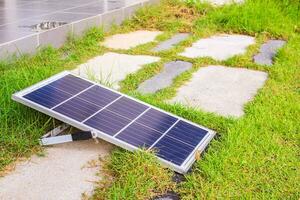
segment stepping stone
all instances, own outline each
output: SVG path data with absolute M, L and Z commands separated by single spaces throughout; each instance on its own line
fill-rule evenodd
M 192 63 L 183 61 L 173 61 L 165 64 L 162 72 L 149 79 L 144 82 L 139 86 L 138 91 L 144 94 L 149 93 L 154 93 L 159 90 L 167 87 L 171 85 L 173 81 L 173 79 L 183 72 L 188 70 L 192 68 Z
M 154 41 L 156 37 L 162 33 L 163 32 L 157 31 L 153 31 L 139 30 L 141 31 L 137 31 L 123 34 L 117 34 L 107 38 L 106 37 L 105 41 L 101 44 L 108 48 L 117 49 L 123 49 L 127 50 L 134 47 Z
M 99 155 L 103 158 L 109 154 L 113 147 L 114 146 L 101 140 L 99 145 L 92 140 L 88 141 L 84 141 L 61 144 L 51 147 L 47 147 L 45 156 L 41 157 L 35 155 L 30 158 L 30 160 L 19 162 L 17 163 L 16 168 L 5 176 L 0 178 L 0 199 L 11 200 L 36 200 L 45 199 L 49 200 L 68 199 L 82 199 L 82 194 L 84 193 L 88 195 L 92 194 L 95 184 L 101 177 L 100 170 Z
M 200 108 L 206 111 L 216 113 L 225 116 L 241 117 L 244 114 L 243 109 L 244 104 L 252 100 L 259 89 L 263 86 L 267 78 L 267 73 L 263 72 L 240 68 L 233 68 L 222 66 L 209 66 L 201 68 L 195 73 L 190 81 L 179 89 L 177 95 L 169 102 L 176 103 L 180 103 L 189 107 Z
M 109 52 L 101 56 L 96 57 L 91 59 L 85 63 L 78 66 L 73 72 L 85 78 L 91 79 L 95 81 L 98 81 L 115 89 L 119 89 L 118 83 L 126 78 L 126 76 L 137 71 L 142 68 L 143 65 L 148 64 L 159 61 L 160 59 L 159 57 L 138 55 L 133 55 L 121 54 Z
M 202 0 L 202 2 L 207 2 L 217 6 L 219 6 L 232 3 L 242 3 L 245 1 L 243 0 Z
M 213 36 L 209 38 L 201 39 L 196 42 L 191 46 L 193 47 L 186 48 L 184 52 L 179 54 L 179 55 L 191 58 L 202 57 L 210 57 L 216 60 L 222 61 L 232 57 L 236 55 L 242 54 L 246 52 L 248 46 L 254 44 L 256 40 L 252 37 L 244 35 L 235 35 L 221 34 L 223 35 L 219 35 Z
M 186 33 L 179 33 L 175 35 L 169 39 L 160 43 L 159 45 L 152 49 L 152 51 L 156 52 L 168 50 L 172 48 L 177 44 L 186 39 L 190 34 Z
M 282 48 L 286 43 L 285 41 L 281 40 L 269 40 L 269 41 L 263 44 L 260 49 L 260 53 L 259 53 L 253 57 L 256 64 L 265 65 L 269 65 L 269 66 L 273 64 L 273 59 L 276 54 L 280 48 Z
M 175 193 L 177 192 L 171 191 L 169 191 L 164 194 L 154 197 L 153 200 L 180 200 L 180 198 L 179 194 Z

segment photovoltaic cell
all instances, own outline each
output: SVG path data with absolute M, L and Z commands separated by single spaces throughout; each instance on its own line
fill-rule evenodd
M 193 147 L 178 140 L 167 136 L 165 136 L 157 142 L 154 146 L 153 149 L 155 149 L 157 151 L 156 155 L 175 164 L 180 165 L 182 164 L 191 153 L 194 149 Z
M 123 97 L 121 98 L 106 108 L 109 110 L 127 118 L 131 120 L 135 119 L 137 117 L 147 109 L 148 107 L 144 105 L 130 99 L 125 97 Z
M 163 135 L 159 132 L 134 122 L 135 123 L 133 123 L 120 133 L 117 136 L 117 138 L 122 140 L 136 147 L 143 147 L 147 148 L 151 146 L 158 138 L 162 136 Z
M 34 91 L 24 96 L 24 98 L 48 108 L 51 108 L 64 101 L 71 97 L 72 95 L 68 93 L 62 91 L 48 85 L 45 86 Z
M 27 99 L 44 106 L 48 108 L 51 108 L 55 106 L 68 99 L 74 95 L 78 93 L 92 85 L 92 83 L 90 83 L 72 75 L 68 75 L 56 81 L 55 81 L 24 96 Z
M 70 94 L 74 95 L 89 87 L 93 84 L 75 76 L 71 75 L 68 75 L 60 79 L 49 84 L 49 86 L 50 86 L 63 91 Z
M 85 122 L 83 123 L 85 124 L 96 129 L 105 133 L 112 136 L 113 135 L 114 135 L 131 122 L 127 119 L 111 112 L 107 110 L 102 110 L 102 111 L 98 113 L 89 119 Z
M 166 135 L 172 137 L 188 144 L 194 147 L 196 147 L 199 143 L 206 135 L 209 132 L 205 130 L 195 126 L 183 121 L 179 121 Z
M 103 138 L 128 149 L 139 148 L 154 149 L 157 156 L 167 163 L 172 163 L 172 168 L 175 164 L 179 172 L 186 171 L 190 161 L 191 155 L 199 148 L 204 149 L 208 142 L 212 137 L 212 132 L 179 118 L 137 101 L 101 86 L 90 82 L 67 73 L 65 75 L 48 82 L 48 84 L 42 86 L 20 94 L 16 94 L 12 97 L 18 101 L 37 109 L 37 105 L 40 105 L 39 110 L 68 123 L 80 129 L 84 129 L 97 130 L 98 136 Z M 30 101 L 36 104 L 28 103 Z
M 93 84 L 77 77 L 72 75 L 66 75 L 66 76 L 49 84 L 49 86 L 50 86 L 63 91 L 72 95 L 74 95 L 89 87 Z
M 169 129 L 177 120 L 178 119 L 174 117 L 167 114 L 151 108 L 150 110 L 149 110 L 138 119 L 137 118 L 137 123 L 139 123 L 145 125 L 162 133 L 163 133 Z
M 119 94 L 113 92 L 99 86 L 97 86 L 95 85 L 77 96 L 80 98 L 92 103 L 99 106 L 99 107 L 103 107 L 107 105 L 120 96 Z
M 84 120 L 95 113 L 99 110 L 101 109 L 101 107 L 82 99 L 78 97 L 75 97 L 66 102 L 53 109 L 54 110 L 57 112 L 61 114 L 63 114 L 71 118 L 80 122 Z

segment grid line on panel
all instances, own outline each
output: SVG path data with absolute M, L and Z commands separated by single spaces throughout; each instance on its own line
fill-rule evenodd
M 23 96 L 25 98 L 31 101 L 39 104 L 45 107 L 50 108 L 51 108 L 56 105 L 71 97 L 72 95 L 69 94 L 56 89 L 46 85 L 46 86 L 39 88 L 34 91 Z
M 130 123 L 130 120 L 127 119 L 120 116 L 117 116 L 108 110 L 102 110 L 102 111 L 95 115 L 95 116 L 84 122 L 84 124 L 89 126 L 102 132 L 108 135 L 112 136 L 119 132 L 120 130 Z
M 45 98 L 47 98 L 51 100 L 54 100 L 61 97 L 63 98 L 63 97 L 58 95 L 54 97 L 53 94 L 50 94 L 49 96 L 49 90 L 43 90 L 46 88 L 52 87 L 50 86 L 48 87 L 46 86 L 42 88 L 40 88 L 40 90 L 33 91 L 36 92 L 41 96 Z M 60 91 L 62 91 L 56 88 L 52 88 L 57 91 Z M 64 93 L 62 90 L 63 93 L 60 94 L 64 95 L 67 95 L 65 91 Z M 39 96 L 35 96 L 38 98 L 39 98 Z M 71 95 L 70 93 L 69 95 Z
M 144 127 L 148 129 L 150 129 L 161 134 L 161 135 L 167 132 L 168 132 L 168 130 L 164 132 L 159 131 L 148 126 L 144 124 L 142 124 L 138 122 L 137 123 L 138 117 L 137 119 L 133 120 L 133 122 Z M 110 110 L 109 111 L 121 117 L 125 118 L 129 120 L 130 120 L 132 119 L 128 118 L 127 117 L 117 113 Z M 174 139 L 179 141 L 181 141 L 175 138 Z M 143 116 L 142 114 L 140 117 Z M 175 126 L 176 121 L 174 124 Z M 188 143 L 187 145 L 189 145 Z
M 151 109 L 136 121 L 138 122 L 136 123 L 142 124 L 153 129 L 162 133 L 164 133 L 176 122 L 178 118 L 176 118 L 172 116 L 155 109 Z
M 187 145 L 193 148 L 194 148 L 196 147 L 186 142 L 184 142 L 184 141 L 174 137 L 170 136 L 166 133 L 165 137 L 171 138 L 177 141 Z
M 107 109 L 116 113 L 131 120 L 135 119 L 138 116 L 145 111 L 149 107 L 145 105 L 128 98 L 123 96 L 120 100 L 109 106 Z
M 48 85 L 52 87 L 60 90 L 69 94 L 74 95 L 83 90 L 93 85 L 92 83 L 79 78 L 70 74 L 63 77 L 48 84 Z M 64 90 L 65 89 L 67 90 Z
M 59 106 L 54 109 L 53 110 L 60 113 L 65 115 L 80 122 L 96 112 L 100 109 L 101 109 L 101 107 L 94 104 L 92 104 L 79 98 L 73 98 Z
M 85 92 L 77 96 L 83 100 L 101 107 L 103 107 L 110 103 L 114 100 L 122 95 L 116 93 L 102 87 L 95 85 L 95 86 L 91 88 Z
M 179 120 L 174 126 L 167 131 L 165 135 L 158 140 L 156 144 L 155 144 L 150 147 L 158 150 L 157 156 L 174 163 L 180 165 L 184 163 L 208 133 L 208 131 L 196 126 L 181 120 Z M 186 131 L 187 128 L 192 129 L 192 133 Z M 185 127 L 184 131 L 182 133 L 182 127 Z M 174 136 L 174 132 L 178 134 Z
M 76 94 L 72 96 L 68 99 L 60 103 L 53 107 L 52 106 L 52 110 L 64 103 L 74 98 L 87 90 L 94 86 L 95 85 L 92 85 L 87 88 Z
M 91 118 L 96 115 L 100 112 L 102 111 L 112 104 L 118 100 L 123 96 L 121 94 L 120 96 L 105 106 L 103 107 L 95 113 L 84 120 L 81 122 L 83 123 L 90 119 Z
M 81 82 L 77 82 L 73 79 L 76 78 L 71 75 L 67 75 L 49 84 L 51 87 L 60 88 L 60 86 L 68 86 L 65 88 L 69 89 L 67 88 L 72 89 L 68 87 L 71 85 L 73 86 L 76 85 L 79 87 L 86 87 L 84 86 L 86 85 Z M 64 91 L 67 92 L 69 91 Z
M 72 99 L 81 93 L 90 88 L 93 87 L 93 84 L 84 80 L 78 78 L 71 75 L 67 75 L 50 83 L 39 88 L 38 88 L 31 92 L 23 96 L 25 98 L 29 100 L 39 104 L 50 109 L 54 109 L 62 104 L 63 104 L 71 99 Z M 60 87 L 58 86 L 68 87 L 70 80 L 74 81 L 74 78 L 79 79 L 81 82 L 78 81 L 81 86 L 76 88 L 76 86 L 79 84 L 73 83 L 73 87 L 71 88 L 72 92 L 64 90 Z
M 73 89 L 80 90 L 81 85 L 80 84 L 75 86 L 74 82 L 73 85 L 70 85 L 69 83 L 73 83 L 72 82 L 70 79 L 69 82 L 68 82 L 65 80 L 63 81 L 60 82 L 62 83 L 56 83 L 56 81 L 53 81 L 55 82 L 49 84 L 49 86 L 55 88 L 64 92 L 66 92 L 72 95 L 74 94 L 69 92 L 71 91 L 69 90 L 75 90 Z M 62 79 L 67 78 L 65 77 L 62 78 L 57 80 L 57 82 L 61 80 Z M 65 88 L 63 89 L 60 87 L 58 86 L 62 86 Z M 66 82 L 68 83 L 68 84 L 63 83 Z M 65 89 L 67 90 L 64 90 Z
M 170 146 L 172 150 L 179 152 L 177 153 L 183 156 L 187 155 L 183 153 L 185 152 L 187 153 L 191 152 L 189 151 L 188 150 L 184 148 L 181 148 L 177 145 L 173 143 L 175 142 L 168 142 L 170 141 L 166 142 L 165 141 L 166 145 Z M 164 149 L 160 149 L 159 147 L 159 150 L 164 152 L 169 153 L 169 151 L 165 151 Z M 175 139 L 167 136 L 163 138 L 167 138 L 173 140 Z M 190 147 L 188 148 L 193 150 L 195 148 L 191 146 L 188 146 Z M 177 139 L 176 141 L 180 143 L 179 139 L 178 141 Z M 187 144 L 183 144 L 186 145 L 187 147 Z
M 148 148 L 151 149 L 153 148 L 153 145 L 154 147 L 157 142 L 158 144 L 158 141 L 162 139 L 167 133 L 167 132 L 173 128 L 180 120 L 181 119 L 177 119 L 177 120 L 169 129 L 164 132 L 166 133 L 162 133 L 164 134 L 159 138 L 157 138 L 159 139 Z
M 172 124 L 167 131 L 163 132 L 157 130 L 144 124 L 139 123 L 138 120 L 143 116 L 151 109 L 153 109 L 154 108 L 150 108 L 146 110 L 145 109 L 144 113 L 143 113 L 135 119 L 133 120 L 132 120 L 131 124 L 128 124 L 126 128 L 125 126 L 123 131 L 122 129 L 119 133 L 114 136 L 121 139 L 123 138 L 117 137 L 118 134 L 122 134 L 122 132 L 126 130 L 127 127 L 131 127 L 129 126 L 133 123 L 135 123 L 144 127 L 148 129 L 150 129 L 161 134 L 161 138 L 160 136 L 155 143 L 152 144 L 149 148 L 153 147 L 155 144 L 175 126 L 176 126 L 177 123 L 182 121 L 174 117 L 176 119 L 175 123 Z M 193 148 L 196 148 L 193 146 L 192 145 L 180 140 L 180 139 L 172 137 L 173 136 L 168 136 L 177 141 L 189 146 Z M 120 116 L 129 119 L 127 120 L 131 120 L 131 119 L 117 113 L 113 112 L 114 113 Z M 155 110 L 158 112 L 161 112 L 159 111 Z M 130 137 L 129 135 L 126 136 Z M 128 141 L 124 141 L 127 142 L 128 144 Z
M 175 125 L 166 135 L 169 137 L 171 137 L 187 144 L 194 147 L 198 145 L 201 140 L 207 135 L 208 131 L 205 130 L 201 128 L 195 126 L 183 121 L 181 121 Z
M 147 115 L 148 113 L 147 117 L 149 117 L 144 120 L 147 121 L 156 120 L 157 117 L 162 118 L 160 117 L 165 117 L 162 115 L 168 115 L 158 110 L 152 108 L 151 111 L 148 112 Z M 167 122 L 173 123 L 174 121 L 173 119 L 176 117 L 170 116 L 168 114 L 169 119 L 166 119 L 166 122 L 160 122 L 167 125 L 168 125 Z M 160 116 L 155 116 L 155 114 L 163 114 Z M 151 112 L 152 110 L 152 114 Z
M 157 149 L 156 155 L 177 165 L 181 166 L 184 162 L 194 150 L 195 148 L 196 147 L 192 147 L 166 136 L 167 137 L 163 137 L 154 147 L 154 149 Z
M 144 127 L 148 128 L 152 130 L 160 133 L 163 134 L 163 132 L 159 131 L 148 126 L 144 124 L 137 122 L 137 118 L 135 121 L 134 119 L 134 122 Z M 131 120 L 131 119 L 125 116 L 115 112 L 108 109 L 105 110 L 108 110 L 113 113 L 117 115 L 127 119 L 130 120 Z
M 103 107 L 109 106 L 108 104 L 112 103 L 118 99 L 117 97 L 121 97 L 121 95 L 117 94 L 106 89 L 96 85 L 92 85 L 92 86 L 88 88 L 84 91 L 81 93 L 77 95 L 55 108 L 53 108 L 53 110 L 66 115 L 69 117 L 81 122 L 88 119 L 102 110 Z M 75 116 L 72 116 L 72 112 L 73 114 Z M 104 95 L 104 100 L 103 98 Z
M 117 138 L 130 144 L 137 147 L 145 147 L 147 148 L 151 146 L 161 135 L 161 133 L 157 131 L 150 129 L 144 126 L 138 124 L 134 122 L 120 133 L 117 137 Z
M 134 120 L 136 120 L 151 108 L 149 106 L 148 108 L 134 119 L 126 126 L 113 136 L 116 137 L 117 137 L 118 133 L 119 134 L 134 122 L 136 121 Z

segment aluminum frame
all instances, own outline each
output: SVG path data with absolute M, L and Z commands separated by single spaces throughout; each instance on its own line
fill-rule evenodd
M 39 111 L 50 116 L 70 125 L 79 129 L 83 131 L 91 131 L 93 135 L 102 139 L 117 146 L 119 146 L 127 150 L 132 151 L 138 150 L 141 148 L 136 147 L 117 138 L 111 136 L 103 132 L 89 126 L 85 124 L 77 122 L 71 118 L 61 114 L 53 110 L 47 108 L 41 105 L 31 101 L 23 97 L 25 95 L 32 92 L 37 89 L 49 84 L 67 75 L 72 75 L 99 86 L 109 90 L 120 95 L 128 98 L 135 101 L 169 115 L 179 119 L 176 123 L 180 120 L 184 121 L 197 127 L 209 131 L 206 135 L 201 141 L 194 149 L 180 166 L 173 163 L 157 156 L 158 159 L 162 164 L 179 173 L 184 174 L 187 172 L 196 159 L 195 156 L 196 152 L 201 153 L 213 138 L 216 132 L 212 130 L 192 122 L 158 108 L 122 93 L 121 93 L 98 83 L 96 83 L 85 78 L 83 78 L 68 71 L 64 71 L 49 78 L 39 82 L 33 85 L 13 94 L 12 99 L 27 106 Z M 160 139 L 166 134 L 168 130 L 156 141 L 156 142 Z M 137 118 L 132 121 L 133 123 Z M 75 95 L 70 98 L 72 98 L 77 95 Z

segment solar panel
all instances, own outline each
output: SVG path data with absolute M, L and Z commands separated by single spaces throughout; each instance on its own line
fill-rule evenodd
M 94 135 L 116 145 L 131 151 L 141 148 L 149 149 L 154 151 L 161 162 L 172 169 L 180 173 L 185 173 L 190 167 L 195 160 L 195 154 L 204 150 L 214 135 L 214 131 L 193 123 L 145 103 L 128 96 L 112 90 L 104 86 L 76 76 L 69 72 L 65 71 L 47 79 L 28 88 L 14 94 L 13 99 L 19 102 L 55 118 L 84 131 L 92 131 Z

